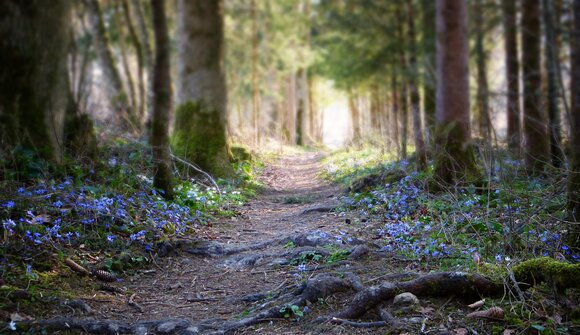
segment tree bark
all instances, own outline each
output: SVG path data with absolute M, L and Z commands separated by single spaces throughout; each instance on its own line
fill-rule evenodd
M 98 0 L 83 0 L 87 9 L 92 37 L 92 41 L 104 75 L 106 83 L 105 89 L 113 107 L 120 112 L 120 123 L 126 129 L 130 129 L 137 124 L 137 119 L 129 102 L 129 97 L 124 89 L 120 73 L 115 64 L 109 41 L 109 38 L 105 29 L 102 12 Z
M 399 120 L 399 111 L 400 113 L 399 104 L 399 92 L 396 72 L 394 70 L 391 75 L 392 104 L 392 117 L 391 136 L 392 140 L 395 145 L 397 153 L 397 157 L 401 157 L 401 150 L 399 138 L 399 131 L 400 127 Z
M 351 120 L 353 132 L 352 143 L 355 144 L 359 144 L 361 139 L 361 131 L 360 116 L 360 112 L 359 107 L 357 103 L 355 94 L 349 91 L 348 97 L 348 101 Z
M 541 25 L 540 18 L 540 4 L 539 0 L 526 0 L 522 2 L 522 42 L 523 54 L 522 58 L 523 72 L 524 98 L 524 125 L 525 155 L 526 167 L 530 173 L 535 174 L 543 172 L 545 165 L 549 158 L 548 149 L 548 141 L 546 125 L 546 118 L 543 110 L 542 99 L 540 55 L 540 29 Z
M 470 115 L 468 53 L 467 6 L 465 0 L 437 0 L 437 102 L 436 106 L 437 126 L 436 143 L 437 151 L 434 174 L 436 180 L 446 185 L 450 185 L 463 180 L 477 179 L 479 175 L 475 161 L 473 150 L 470 144 Z
M 134 104 L 141 124 L 145 118 L 145 72 L 143 50 L 142 44 L 137 34 L 132 18 L 128 0 L 121 0 L 122 7 L 126 25 L 128 30 L 130 39 L 134 46 L 137 59 L 138 76 L 137 77 L 137 98 Z
M 571 150 L 571 156 L 568 186 L 568 205 L 569 221 L 576 222 L 580 222 L 580 0 L 574 0 L 573 5 L 573 26 L 571 44 L 571 63 L 572 68 L 571 89 L 572 97 L 571 116 L 572 122 L 571 127 L 572 129 L 570 146 Z M 572 223 L 570 226 L 570 244 L 575 247 L 580 247 L 580 225 Z
M 45 1 L 35 0 L 26 1 L 14 0 L 7 0 L 0 2 L 0 68 L 0 145 L 5 144 L 9 146 L 21 145 L 25 148 L 35 151 L 39 156 L 57 163 L 62 162 L 64 120 L 69 98 L 67 64 L 67 55 L 70 45 L 71 2 L 67 0 L 54 0 L 47 7 Z
M 223 0 L 201 0 L 197 1 L 179 0 L 177 13 L 178 31 L 178 64 L 177 68 L 178 78 L 178 107 L 176 112 L 175 127 L 172 144 L 177 154 L 197 164 L 204 170 L 213 175 L 226 178 L 233 176 L 233 170 L 229 160 L 230 156 L 226 135 L 226 114 L 227 96 L 223 63 L 223 45 L 224 39 L 223 16 Z
M 143 64 L 147 75 L 145 99 L 142 103 L 145 105 L 146 119 L 146 124 L 150 124 L 152 117 L 153 89 L 152 91 L 153 77 L 153 61 L 152 50 L 149 35 L 147 21 L 143 9 L 142 0 L 131 0 L 131 2 L 137 24 L 139 36 L 142 46 L 142 54 Z
M 433 142 L 433 133 L 435 128 L 436 90 L 436 77 L 435 73 L 436 61 L 436 42 L 435 1 L 431 0 L 422 0 L 423 18 L 423 38 L 422 43 L 424 59 L 423 80 L 423 101 L 425 120 L 425 132 L 429 143 Z
M 415 40 L 416 39 L 415 34 L 414 11 L 412 0 L 407 0 L 407 17 L 408 31 L 407 44 L 409 52 L 409 68 L 412 72 L 409 81 L 410 97 L 413 121 L 413 129 L 416 152 L 416 165 L 417 171 L 424 171 L 427 167 L 427 161 L 425 144 L 422 131 L 422 126 L 420 104 L 420 96 L 416 79 L 419 73 L 416 59 Z
M 552 0 L 542 0 L 543 12 L 545 44 L 544 48 L 545 56 L 545 66 L 547 77 L 547 96 L 546 96 L 549 121 L 550 154 L 552 164 L 556 167 L 560 167 L 563 162 L 563 155 L 561 143 L 561 126 L 559 105 L 558 78 L 558 73 L 559 51 L 554 21 L 554 5 Z
M 256 2 L 255 0 L 251 0 L 251 7 L 252 33 L 252 68 L 251 72 L 252 88 L 252 121 L 254 133 L 254 143 L 257 147 L 260 142 L 260 136 L 259 121 L 260 116 L 259 109 L 259 95 L 258 72 L 258 62 L 259 58 L 258 49 L 258 40 L 257 17 Z
M 170 48 L 165 9 L 165 0 L 151 0 L 151 6 L 153 14 L 153 22 L 156 48 L 153 78 L 153 90 L 154 94 L 153 103 L 153 112 L 151 140 L 153 152 L 153 158 L 155 165 L 154 186 L 163 191 L 163 196 L 167 199 L 172 199 L 174 195 L 173 191 L 172 172 L 172 161 L 169 143 L 169 124 L 171 108 L 172 95 L 170 69 Z
M 477 121 L 479 134 L 489 146 L 491 143 L 491 125 L 489 111 L 489 104 L 488 100 L 489 94 L 487 75 L 486 54 L 484 47 L 483 16 L 483 0 L 475 0 L 473 8 L 475 25 L 475 52 L 477 68 Z
M 407 156 L 408 121 L 408 91 L 406 71 L 407 71 L 406 48 L 405 42 L 404 27 L 405 23 L 403 13 L 397 8 L 397 13 L 396 15 L 399 22 L 398 38 L 400 42 L 399 51 L 399 58 L 400 68 L 403 69 L 404 73 L 403 77 L 400 83 L 400 109 L 401 139 L 401 158 L 405 160 Z
M 517 6 L 518 0 L 511 1 L 502 1 L 505 49 L 507 86 L 507 137 L 508 147 L 513 151 L 520 151 L 520 139 L 521 138 L 520 129 L 519 72 L 518 47 L 517 40 L 517 25 L 516 21 L 517 13 Z

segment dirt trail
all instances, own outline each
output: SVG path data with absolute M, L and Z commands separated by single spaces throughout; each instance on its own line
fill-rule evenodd
M 355 213 L 340 214 L 329 211 L 339 205 L 340 188 L 320 179 L 322 153 L 305 153 L 283 157 L 271 164 L 261 176 L 266 190 L 242 207 L 238 216 L 213 223 L 211 228 L 191 238 L 174 241 L 160 249 L 153 269 L 145 270 L 114 284 L 116 292 L 88 293 L 77 298 L 88 303 L 93 311 L 88 315 L 80 315 L 73 304 L 67 310 L 55 311 L 62 319 L 32 321 L 33 325 L 45 329 L 83 329 L 96 334 L 333 334 L 419 333 L 452 334 L 449 329 L 466 326 L 462 320 L 469 311 L 464 302 L 474 302 L 483 296 L 496 296 L 503 293 L 503 287 L 479 275 L 456 271 L 430 272 L 437 269 L 420 260 L 402 259 L 379 248 L 376 232 L 386 222 L 383 215 L 368 216 Z M 404 306 L 395 304 L 393 297 L 402 292 L 409 292 L 421 297 L 421 302 L 410 296 Z M 463 302 L 452 299 L 459 292 Z M 478 329 L 486 332 L 484 324 L 479 324 Z
M 210 318 L 232 319 L 242 315 L 252 308 L 254 302 L 245 302 L 240 299 L 247 295 L 266 292 L 297 284 L 299 279 L 290 272 L 296 267 L 286 266 L 274 267 L 267 263 L 244 267 L 228 263 L 228 257 L 205 257 L 192 255 L 181 251 L 175 256 L 156 258 L 157 266 L 154 271 L 146 271 L 129 278 L 122 285 L 128 290 L 126 294 L 107 294 L 88 300 L 97 318 L 116 319 L 128 322 L 174 318 L 185 318 L 194 322 Z M 281 158 L 268 166 L 260 178 L 267 188 L 241 208 L 241 216 L 213 223 L 213 231 L 216 241 L 232 246 L 260 242 L 291 235 L 323 229 L 327 231 L 335 231 L 345 220 L 332 213 L 324 213 L 327 208 L 338 205 L 339 188 L 320 179 L 322 153 L 306 153 Z M 260 328 L 264 334 L 298 334 L 303 333 L 288 321 L 280 324 L 258 325 L 246 330 L 251 333 Z M 274 245 L 258 251 L 262 254 L 275 254 L 284 251 L 283 245 Z M 129 305 L 126 300 L 130 295 L 141 308 Z M 322 211 L 303 212 L 315 208 Z M 245 254 L 256 254 L 250 251 Z

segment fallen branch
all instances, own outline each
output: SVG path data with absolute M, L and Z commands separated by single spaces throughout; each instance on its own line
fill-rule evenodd
M 172 159 L 173 159 L 189 167 L 195 171 L 200 173 L 204 175 L 215 187 L 220 197 L 222 196 L 221 191 L 217 183 L 212 177 L 210 174 L 204 171 L 198 167 L 194 164 L 183 159 L 173 154 L 171 154 Z

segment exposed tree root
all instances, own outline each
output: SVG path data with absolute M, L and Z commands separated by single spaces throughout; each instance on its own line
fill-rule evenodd
M 408 274 L 396 275 L 387 275 L 370 281 L 389 279 L 376 286 L 366 287 L 356 274 L 347 272 L 337 276 L 325 273 L 314 276 L 299 286 L 285 286 L 285 282 L 266 294 L 256 294 L 236 299 L 239 301 L 260 302 L 247 317 L 241 319 L 217 320 L 206 320 L 196 323 L 181 319 L 171 319 L 155 321 L 143 321 L 132 324 L 120 321 L 87 319 L 83 320 L 65 318 L 48 320 L 18 322 L 18 329 L 22 331 L 40 329 L 46 331 L 69 330 L 79 330 L 93 334 L 229 334 L 241 328 L 269 320 L 283 318 L 288 307 L 295 306 L 302 307 L 340 292 L 353 291 L 354 296 L 341 311 L 314 320 L 315 323 L 335 323 L 356 327 L 398 327 L 405 324 L 405 320 L 396 318 L 380 307 L 401 292 L 409 292 L 417 296 L 454 296 L 472 300 L 477 297 L 498 295 L 504 292 L 503 284 L 492 281 L 480 275 L 456 272 L 431 273 L 406 281 L 402 278 L 414 277 Z M 514 272 L 519 283 L 532 272 L 528 270 L 536 263 L 531 262 Z M 380 320 L 363 322 L 355 321 L 369 312 Z M 311 247 L 288 251 L 286 255 L 297 255 L 305 250 L 316 249 Z
M 469 274 L 461 272 L 445 272 L 429 274 L 409 281 L 399 282 L 385 282 L 377 286 L 373 286 L 358 292 L 348 305 L 341 311 L 333 315 L 317 319 L 321 322 L 330 320 L 334 317 L 341 319 L 353 319 L 362 317 L 368 311 L 373 310 L 380 304 L 392 298 L 396 295 L 403 292 L 409 292 L 419 296 L 460 296 L 466 298 L 485 295 L 485 296 L 496 295 L 503 292 L 503 286 L 493 282 L 482 276 L 475 274 Z
M 303 247 L 315 247 L 327 245 L 333 245 L 342 246 L 342 243 L 338 242 L 333 238 L 313 233 L 309 234 L 305 233 L 279 238 L 272 239 L 253 244 L 234 245 L 211 241 L 202 240 L 198 241 L 184 240 L 186 239 L 169 242 L 165 242 L 159 246 L 158 256 L 174 256 L 179 254 L 180 250 L 198 256 L 212 257 L 221 256 L 228 256 L 244 252 L 264 249 L 271 246 L 283 244 L 291 242 L 296 246 Z M 363 241 L 354 239 L 350 244 L 355 245 L 361 245 L 367 243 Z
M 302 211 L 300 215 L 304 215 L 312 213 L 328 213 L 333 211 L 336 209 L 337 205 L 333 205 L 329 206 L 320 206 L 308 208 Z

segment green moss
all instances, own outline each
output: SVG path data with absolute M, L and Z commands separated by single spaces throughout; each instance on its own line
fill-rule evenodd
M 519 282 L 532 283 L 546 281 L 554 283 L 557 287 L 562 289 L 567 288 L 580 288 L 580 264 L 571 264 L 558 261 L 548 257 L 541 257 L 528 260 L 516 265 L 513 269 L 514 275 Z
M 223 178 L 233 178 L 234 172 L 230 162 L 230 154 L 226 138 L 225 125 L 218 111 L 210 109 L 202 102 L 197 102 L 188 102 L 179 106 L 176 111 L 175 129 L 171 141 L 171 145 L 175 154 L 198 165 L 203 170 L 216 177 Z
M 464 132 L 460 125 L 456 123 L 453 123 L 444 127 L 440 126 L 436 131 L 437 153 L 435 159 L 434 177 L 437 179 L 430 183 L 430 188 L 437 190 L 442 186 L 437 183 L 442 183 L 445 185 L 452 185 L 458 182 L 466 184 L 477 183 L 481 180 L 481 173 L 477 165 L 475 158 L 475 153 L 473 147 L 470 143 L 466 143 L 463 139 L 470 140 Z
M 482 263 L 478 268 L 478 272 L 482 275 L 497 283 L 501 283 L 507 275 L 507 272 L 505 267 L 494 264 L 486 263 Z

